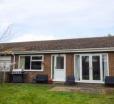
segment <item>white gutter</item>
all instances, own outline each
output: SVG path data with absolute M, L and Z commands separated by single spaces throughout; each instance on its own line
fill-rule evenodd
M 107 52 L 114 51 L 114 47 L 110 47 L 108 48 L 92 48 L 78 49 L 68 49 L 54 50 L 48 50 L 34 51 L 16 51 L 13 53 L 18 54 L 30 54 L 43 53 L 70 53 L 81 52 L 79 53 L 86 52 Z M 2 53 L 3 53 L 3 52 L 2 51 Z

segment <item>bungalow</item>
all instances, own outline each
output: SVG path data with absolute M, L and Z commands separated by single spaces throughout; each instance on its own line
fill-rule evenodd
M 110 37 L 101 37 L 89 38 L 69 39 L 58 40 L 40 41 L 25 42 L 5 43 L 1 43 L 0 46 L 0 63 L 5 62 L 7 63 L 14 62 L 13 67 L 15 69 L 23 69 L 27 74 L 26 82 L 31 82 L 35 78 L 37 74 L 47 74 L 49 78 L 53 80 L 54 81 L 60 81 L 64 82 L 65 81 L 67 76 L 74 76 L 76 82 L 85 83 L 104 83 L 104 80 L 106 76 L 114 76 L 114 37 L 112 36 Z M 12 52 L 9 54 L 4 54 L 7 52 Z

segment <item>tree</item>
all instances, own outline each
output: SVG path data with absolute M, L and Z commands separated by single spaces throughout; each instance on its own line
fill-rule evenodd
M 0 42 L 5 42 L 9 40 L 10 38 L 11 40 L 12 35 L 14 38 L 14 33 L 12 33 L 12 28 L 13 24 L 8 25 L 4 30 L 3 29 L 2 31 L 0 27 Z
M 11 30 L 12 30 L 12 25 L 8 25 L 6 29 L 1 32 L 0 30 L 0 42 L 5 42 L 9 40 L 10 38 L 11 40 L 12 35 L 14 37 Z M 4 62 L 0 63 L 0 82 L 3 83 L 5 82 L 6 75 L 7 65 L 6 64 L 8 63 L 2 63 Z M 12 54 L 13 52 L 4 51 L 5 54 L 4 55 Z M 4 46 L 0 46 L 0 51 L 3 47 Z M 9 68 L 12 64 L 12 63 L 9 65 Z
M 109 33 L 108 36 L 109 37 L 111 37 L 113 35 Z

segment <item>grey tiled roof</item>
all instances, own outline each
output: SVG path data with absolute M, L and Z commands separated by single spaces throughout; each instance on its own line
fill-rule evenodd
M 23 42 L 7 43 L 1 43 L 0 46 L 0 50 L 3 51 L 11 50 L 15 51 L 13 50 L 18 51 L 33 51 L 48 50 L 54 50 L 69 49 L 77 49 L 92 48 L 103 48 L 114 47 L 114 36 L 110 36 L 112 37 L 102 37 L 86 38 L 70 39 L 54 40 L 43 41 L 39 41 Z

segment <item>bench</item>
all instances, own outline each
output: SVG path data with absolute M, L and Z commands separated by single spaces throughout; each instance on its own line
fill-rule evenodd
M 36 83 L 48 83 L 48 75 L 37 75 L 35 79 L 34 79 Z
M 110 86 L 114 86 L 114 76 L 106 76 L 105 79 L 105 85 Z

